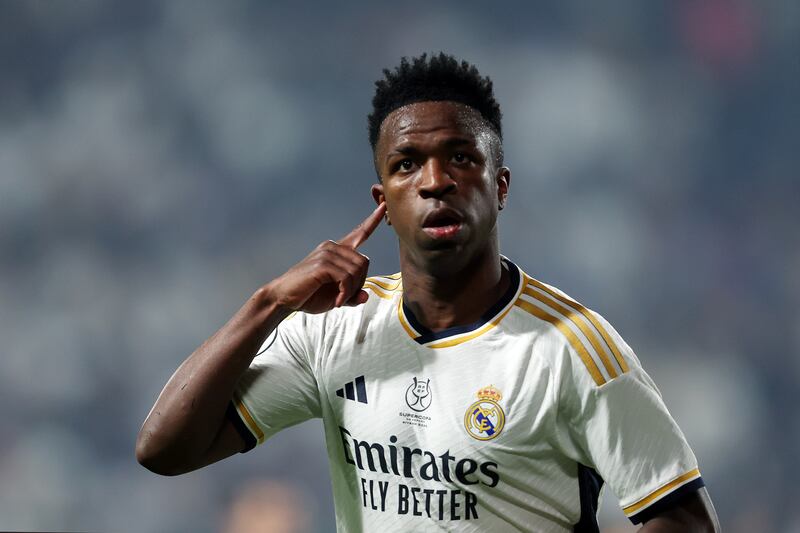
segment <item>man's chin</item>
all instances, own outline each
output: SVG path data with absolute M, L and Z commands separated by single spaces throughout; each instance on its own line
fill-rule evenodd
M 458 253 L 463 247 L 463 242 L 459 239 L 426 239 L 424 242 L 420 243 L 420 250 L 424 252 L 439 252 Z

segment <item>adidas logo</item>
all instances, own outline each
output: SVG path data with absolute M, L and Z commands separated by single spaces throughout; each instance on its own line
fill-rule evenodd
M 368 403 L 364 375 L 356 377 L 354 381 L 347 382 L 344 387 L 337 390 L 336 395 L 340 397 L 366 404 Z

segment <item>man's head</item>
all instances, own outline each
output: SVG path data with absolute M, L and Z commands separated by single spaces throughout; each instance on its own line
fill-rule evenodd
M 506 199 L 511 171 L 502 165 L 500 109 L 492 94 L 492 84 L 488 78 L 481 78 L 474 66 L 441 54 L 428 60 L 424 55 L 409 62 L 405 58 L 394 72 L 384 71 L 386 78 L 378 82 L 373 112 L 370 116 L 370 131 L 379 183 L 373 186 L 372 194 L 376 202 L 386 201 L 387 219 L 393 226 L 400 242 L 401 262 L 411 262 L 430 272 L 451 273 L 484 254 L 497 254 L 496 218 Z
M 494 134 L 492 146 L 495 164 L 500 167 L 503 163 L 502 134 L 502 115 L 499 104 L 494 98 L 492 81 L 487 77 L 481 77 L 476 67 L 464 61 L 460 62 L 453 57 L 442 52 L 429 58 L 426 53 L 412 59 L 402 58 L 399 66 L 392 71 L 383 69 L 384 79 L 375 82 L 376 90 L 372 103 L 373 109 L 368 119 L 369 140 L 376 158 L 382 123 L 393 111 L 412 103 L 427 101 L 448 101 L 461 103 L 475 110 L 484 121 L 483 125 Z

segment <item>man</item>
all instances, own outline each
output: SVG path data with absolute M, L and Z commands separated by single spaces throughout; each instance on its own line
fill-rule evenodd
M 497 219 L 507 200 L 511 175 L 503 163 L 501 115 L 489 78 L 482 78 L 474 67 L 443 54 L 406 61 L 378 82 L 369 127 L 379 181 L 371 190 L 378 208 L 359 226 L 338 242 L 328 241 L 279 278 L 259 288 L 230 321 L 195 351 L 174 373 L 144 423 L 137 442 L 137 460 L 154 472 L 173 476 L 250 449 L 283 428 L 314 417 L 323 418 L 334 490 L 337 526 L 340 531 L 598 531 L 596 512 L 600 488 L 607 482 L 620 499 L 625 514 L 644 531 L 717 531 L 718 525 L 693 454 L 634 353 L 603 318 L 552 287 L 533 279 L 498 251 Z M 398 235 L 401 274 L 367 278 L 368 259 L 357 251 L 384 217 Z

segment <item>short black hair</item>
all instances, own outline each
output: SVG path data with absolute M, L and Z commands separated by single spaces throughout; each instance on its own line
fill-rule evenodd
M 369 138 L 373 151 L 376 147 L 382 123 L 391 112 L 408 104 L 425 101 L 451 101 L 461 103 L 477 110 L 502 142 L 501 109 L 493 94 L 493 82 L 487 77 L 482 77 L 475 66 L 465 61 L 459 62 L 454 56 L 441 53 L 430 57 L 426 54 L 410 59 L 402 58 L 399 66 L 393 71 L 383 69 L 384 79 L 375 82 L 376 90 L 372 103 L 373 109 L 368 118 Z

